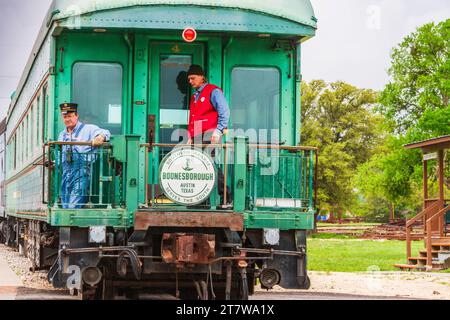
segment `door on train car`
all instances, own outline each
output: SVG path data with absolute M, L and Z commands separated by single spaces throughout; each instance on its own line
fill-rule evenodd
M 150 80 L 149 84 L 148 137 L 149 142 L 164 144 L 177 144 L 187 140 L 187 133 L 189 110 L 189 104 L 192 91 L 188 81 L 187 72 L 191 64 L 195 64 L 204 65 L 204 45 L 199 43 L 193 44 L 174 42 L 150 42 L 149 49 Z M 155 169 L 164 156 L 174 148 L 171 147 L 154 148 L 154 155 L 153 159 L 156 163 Z M 158 181 L 155 175 L 153 182 L 158 190 Z

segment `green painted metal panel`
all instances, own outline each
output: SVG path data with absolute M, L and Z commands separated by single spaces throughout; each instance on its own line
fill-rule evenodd
M 244 211 L 246 207 L 246 198 L 247 192 L 246 188 L 247 184 L 247 170 L 248 148 L 248 138 L 244 137 L 235 137 L 234 142 L 234 177 L 233 181 L 234 199 L 233 197 L 234 205 L 234 210 L 240 212 Z
M 173 6 L 184 6 L 188 7 L 193 6 L 212 8 L 233 8 L 262 13 L 294 21 L 298 23 L 307 25 L 316 28 L 317 22 L 310 0 L 283 0 L 271 1 L 249 0 L 147 0 L 98 0 L 94 1 L 88 0 L 74 0 L 70 1 L 64 0 L 54 0 L 51 7 L 50 11 L 55 13 L 51 19 L 56 20 L 71 17 L 76 17 L 84 14 L 135 6 L 156 6 L 160 5 Z
M 310 37 L 315 35 L 315 28 L 280 18 L 252 12 L 233 9 L 214 9 L 194 7 L 166 7 L 154 7 L 145 9 L 139 8 L 131 8 L 108 11 L 97 12 L 87 16 L 83 16 L 75 23 L 80 23 L 79 28 L 88 28 L 123 29 L 128 28 L 154 30 L 182 30 L 188 26 L 195 28 L 200 32 L 208 31 L 233 32 L 267 33 L 281 35 L 301 37 Z M 61 25 L 71 27 L 74 23 L 73 19 L 62 21 Z
M 295 87 L 295 110 L 293 114 L 295 121 L 295 136 L 294 140 L 296 145 L 301 145 L 301 83 L 302 79 L 301 50 L 301 43 L 297 43 L 296 52 L 296 64 Z
M 18 214 L 13 210 L 9 210 L 8 212 L 7 210 L 7 215 L 9 216 L 18 218 L 23 219 L 33 220 L 37 220 L 45 222 L 49 222 L 49 219 L 46 217 L 41 216 L 37 215 L 27 214 L 28 215 Z
M 126 136 L 121 135 L 119 136 L 112 136 L 110 141 L 113 148 L 112 149 L 112 157 L 116 159 L 117 161 L 122 162 L 127 162 L 127 141 Z
M 148 41 L 145 35 L 140 34 L 136 34 L 135 38 L 135 42 L 133 66 L 133 76 L 134 74 L 133 85 L 132 112 L 133 114 L 132 121 L 132 133 L 135 134 L 140 135 L 140 143 L 146 143 L 148 135 L 147 130 L 147 124 L 148 92 L 149 73 L 148 56 Z M 145 149 L 141 148 L 139 152 L 139 157 L 141 160 L 139 163 L 139 202 L 144 203 L 146 186 L 145 179 L 146 168 L 145 167 Z
M 311 211 L 305 212 L 282 212 L 278 213 L 268 212 L 244 212 L 244 227 L 247 229 L 251 229 L 274 228 L 282 230 L 310 230 L 314 229 L 314 217 L 315 211 Z
M 127 152 L 127 156 L 126 177 L 125 183 L 126 193 L 126 206 L 127 210 L 131 215 L 134 220 L 134 213 L 137 210 L 139 201 L 139 194 L 138 185 L 139 169 L 138 165 L 139 161 L 140 137 L 139 135 L 126 135 Z
M 207 63 L 208 81 L 214 84 L 219 87 L 223 87 L 222 61 L 222 37 L 211 37 L 211 36 L 207 38 Z
M 106 210 L 98 209 L 51 209 L 50 214 L 50 224 L 54 226 L 65 227 L 78 227 L 99 226 L 122 227 L 129 227 L 133 225 L 133 214 L 131 214 L 125 210 L 121 209 Z

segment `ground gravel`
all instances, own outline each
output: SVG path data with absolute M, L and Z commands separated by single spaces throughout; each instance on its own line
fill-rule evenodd
M 397 298 L 414 299 L 428 299 L 445 300 L 450 299 L 450 274 L 446 273 L 404 272 L 374 272 L 355 273 L 321 272 L 309 272 L 311 283 L 311 287 L 308 291 L 312 293 L 322 293 L 345 294 L 372 296 L 381 296 Z M 292 293 L 296 291 L 283 289 L 278 286 L 274 288 L 274 292 L 288 292 Z
M 47 272 L 46 270 L 31 272 L 30 269 L 32 265 L 28 259 L 28 258 L 20 256 L 18 251 L 0 244 L 0 259 L 6 260 L 9 265 L 14 272 L 19 276 L 23 283 L 24 287 L 36 289 L 50 289 L 54 290 L 53 286 L 48 282 L 47 277 Z
M 375 270 L 371 272 L 356 273 L 321 272 L 313 271 L 309 272 L 311 283 L 311 288 L 306 292 L 317 293 L 344 294 L 370 296 L 381 296 L 399 298 L 434 299 L 445 300 L 450 298 L 450 273 L 400 272 L 379 272 Z M 10 267 L 21 279 L 25 288 L 45 290 L 55 290 L 47 280 L 47 271 L 37 271 L 33 273 L 30 270 L 31 264 L 26 257 L 19 256 L 18 252 L 10 248 L 0 244 L 0 259 L 6 260 Z M 273 291 L 291 293 L 300 292 L 297 290 L 287 290 L 276 286 Z M 256 292 L 266 291 L 257 287 Z

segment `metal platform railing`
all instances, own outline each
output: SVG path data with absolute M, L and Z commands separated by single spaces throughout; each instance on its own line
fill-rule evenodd
M 203 145 L 190 145 L 162 144 L 155 143 L 151 144 L 141 144 L 141 148 L 145 148 L 145 169 L 146 167 L 145 178 L 146 184 L 144 205 L 153 208 L 169 210 L 193 210 L 197 211 L 202 210 L 209 210 L 217 208 L 222 204 L 219 193 L 219 185 L 217 177 L 220 171 L 224 178 L 224 191 L 228 186 L 226 182 L 230 177 L 228 172 L 230 164 L 227 163 L 227 159 L 228 153 L 225 147 L 223 150 L 221 145 L 201 144 Z M 165 156 L 169 153 L 180 148 L 189 148 L 209 154 L 213 160 L 216 174 L 216 178 L 211 196 L 203 202 L 190 205 L 189 204 L 183 205 L 177 203 L 165 196 L 159 180 L 159 175 L 160 165 Z M 228 203 L 226 191 L 222 203 Z
M 316 180 L 317 150 L 312 149 L 285 147 L 263 149 L 250 147 L 249 181 L 249 188 L 250 206 L 253 208 L 269 208 L 273 209 L 282 208 L 311 208 L 315 207 L 313 202 L 316 197 Z
M 226 143 L 214 145 L 208 144 L 185 145 L 175 144 L 141 144 L 141 148 L 145 149 L 146 186 L 147 185 L 144 205 L 154 209 L 159 209 L 208 210 L 216 207 L 220 207 L 221 203 L 232 203 L 233 205 L 230 209 L 236 211 L 247 210 L 280 209 L 292 209 L 297 210 L 314 208 L 317 195 L 317 179 L 318 149 L 313 147 L 290 146 L 251 144 L 244 139 L 244 143 Z M 219 194 L 219 185 L 217 181 L 210 201 L 192 207 L 179 205 L 167 198 L 160 187 L 159 178 L 159 166 L 165 155 L 177 148 L 187 148 L 206 150 L 208 154 L 213 150 L 216 169 L 222 171 L 224 178 L 222 189 L 229 188 L 231 195 L 231 199 L 227 199 L 227 192 L 223 193 L 222 200 Z
M 110 144 L 105 144 L 97 148 L 91 147 L 91 143 L 87 142 L 49 142 L 44 147 L 44 165 L 48 171 L 48 174 L 42 176 L 47 176 L 47 183 L 43 182 L 43 188 L 47 187 L 47 202 L 50 207 L 68 209 L 79 209 L 112 208 L 123 206 L 124 200 L 122 183 L 122 164 L 116 161 L 112 156 L 112 148 Z

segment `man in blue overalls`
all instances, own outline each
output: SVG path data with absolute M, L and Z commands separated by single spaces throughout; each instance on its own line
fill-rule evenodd
M 66 129 L 61 132 L 57 141 L 64 142 L 91 142 L 91 145 L 82 146 L 76 145 L 63 145 L 61 159 L 56 159 L 57 162 L 62 161 L 62 174 L 61 195 L 62 207 L 66 209 L 78 209 L 83 207 L 87 202 L 89 191 L 91 166 L 96 159 L 95 149 L 110 139 L 110 132 L 93 125 L 89 125 L 78 121 L 79 116 L 77 111 L 78 105 L 74 103 L 62 103 L 60 107 L 61 112 Z

